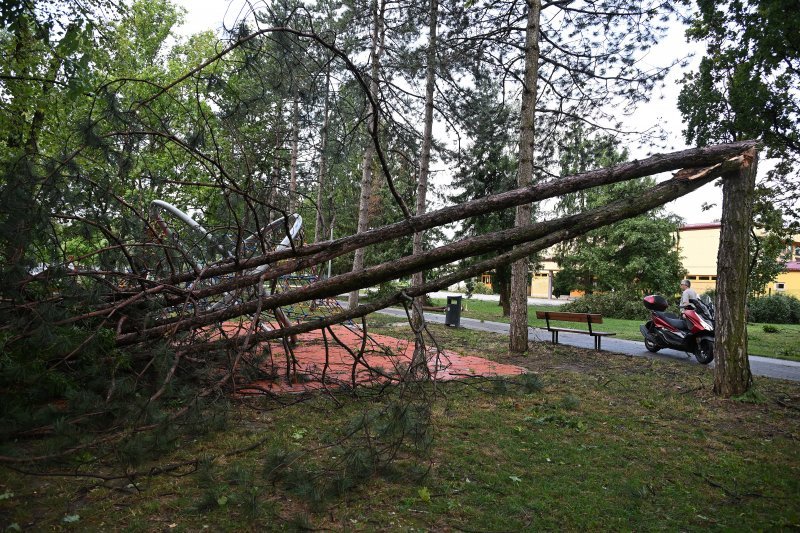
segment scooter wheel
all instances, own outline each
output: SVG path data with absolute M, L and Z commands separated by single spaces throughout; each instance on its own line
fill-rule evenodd
M 702 364 L 709 364 L 714 358 L 714 341 L 709 339 L 704 339 L 700 341 L 700 342 L 695 353 L 695 357 L 698 362 Z
M 655 353 L 659 351 L 661 347 L 651 340 L 645 337 L 644 342 L 645 346 L 648 351 Z

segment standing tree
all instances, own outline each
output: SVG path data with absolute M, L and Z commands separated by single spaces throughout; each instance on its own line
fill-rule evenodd
M 663 79 L 669 67 L 647 68 L 638 60 L 659 38 L 670 15 L 676 8 L 674 3 L 658 0 L 614 0 L 606 2 L 526 2 L 488 0 L 466 4 L 444 41 L 454 50 L 491 70 L 503 81 L 504 95 L 518 95 L 522 111 L 519 128 L 518 183 L 525 185 L 533 181 L 535 161 L 544 155 L 537 152 L 568 118 L 576 119 L 593 126 L 619 132 L 621 120 L 617 113 L 629 111 L 637 103 L 648 99 L 654 86 Z M 527 350 L 527 323 L 528 261 L 521 259 L 516 269 L 510 345 L 511 351 L 520 352 Z M 525 206 L 517 213 L 518 224 L 530 223 L 530 214 Z M 546 116 L 551 128 L 534 132 L 534 125 Z
M 429 37 L 426 51 L 425 86 L 425 96 L 422 144 L 419 162 L 419 174 L 417 182 L 415 215 L 425 214 L 427 197 L 433 135 L 434 93 L 436 84 L 438 13 L 439 5 L 438 0 L 429 0 L 429 12 L 428 19 Z M 423 232 L 416 232 L 413 237 L 413 254 L 421 254 L 423 250 Z M 421 326 L 423 298 L 415 299 L 414 313 L 414 320 L 417 327 Z M 412 275 L 412 286 L 421 286 L 424 281 L 423 272 Z
M 367 103 L 368 110 L 365 118 L 368 135 L 366 136 L 362 162 L 357 233 L 364 233 L 369 227 L 369 206 L 372 195 L 374 177 L 373 172 L 375 153 L 375 139 L 378 134 L 378 128 L 380 121 L 380 79 L 381 59 L 385 49 L 385 20 L 387 4 L 385 0 L 373 0 L 371 4 L 370 55 L 369 99 Z M 365 250 L 360 249 L 355 252 L 352 271 L 356 272 L 364 268 Z M 352 291 L 349 295 L 348 306 L 353 309 L 358 305 L 359 297 L 358 291 Z
M 535 138 L 534 131 L 536 102 L 540 55 L 539 43 L 541 31 L 540 22 L 542 6 L 540 0 L 534 0 L 529 4 L 526 22 L 524 64 L 524 71 L 522 86 L 517 182 L 517 187 L 528 187 L 533 183 L 534 165 L 534 148 Z M 514 353 L 525 353 L 528 348 L 528 316 L 527 297 L 529 293 L 529 262 L 526 257 L 512 264 L 511 287 L 511 313 L 509 350 Z M 515 218 L 515 227 L 521 227 L 531 224 L 532 210 L 530 203 L 517 206 Z
M 751 149 L 744 159 L 745 163 L 740 169 L 723 180 L 723 212 L 717 264 L 718 268 L 715 327 L 715 369 L 714 392 L 719 395 L 728 397 L 746 392 L 753 383 L 749 363 L 747 336 L 746 301 L 748 285 L 748 249 L 757 163 L 756 149 Z
M 738 213 L 738 209 L 753 209 L 753 185 L 742 188 L 730 183 L 731 194 L 722 205 L 737 216 L 723 214 L 720 253 L 721 261 L 726 239 L 739 239 L 738 228 L 726 228 L 726 224 L 742 224 L 749 228 L 753 219 L 767 229 L 771 226 L 777 229 L 766 236 L 752 235 L 750 267 L 739 281 L 728 279 L 729 283 L 750 282 L 752 290 L 759 290 L 780 267 L 776 260 L 774 243 L 787 231 L 783 216 L 797 217 L 796 202 L 800 195 L 797 184 L 800 173 L 800 96 L 797 89 L 800 78 L 800 11 L 795 3 L 781 0 L 727 0 L 723 1 L 697 0 L 698 16 L 687 32 L 688 38 L 706 43 L 707 50 L 697 73 L 688 75 L 679 98 L 679 108 L 687 122 L 686 139 L 699 145 L 744 139 L 759 139 L 766 148 L 765 157 L 778 159 L 776 167 L 767 173 L 766 187 L 761 186 L 754 212 Z M 716 391 L 727 396 L 745 390 L 750 384 L 749 365 L 746 355 L 746 336 L 733 323 L 729 329 L 717 328 L 717 346 L 724 347 L 717 369 Z M 719 280 L 723 271 L 719 265 L 718 294 L 724 289 L 743 301 L 717 302 L 734 310 L 744 305 L 747 292 L 726 288 Z M 773 203 L 780 204 L 783 214 L 777 217 L 771 212 Z M 750 182 L 749 176 L 739 179 Z
M 487 79 L 478 77 L 478 84 L 474 93 L 465 102 L 465 113 L 468 109 L 471 121 L 465 124 L 465 132 L 473 141 L 460 164 L 452 185 L 464 190 L 451 198 L 454 202 L 459 203 L 499 193 L 514 188 L 516 164 L 513 154 L 514 140 L 511 135 L 515 118 L 506 104 L 497 100 L 498 89 Z M 514 226 L 514 212 L 510 209 L 473 217 L 465 222 L 458 236 L 483 234 Z M 510 316 L 510 297 L 511 265 L 503 265 L 493 269 L 492 282 L 494 290 L 499 293 L 504 316 Z M 493 256 L 509 251 L 501 246 Z

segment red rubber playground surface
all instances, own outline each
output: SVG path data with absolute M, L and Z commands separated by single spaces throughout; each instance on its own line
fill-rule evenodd
M 271 355 L 263 366 L 263 370 L 274 379 L 258 381 L 239 387 L 237 393 L 245 395 L 304 392 L 323 389 L 349 388 L 360 385 L 383 383 L 401 379 L 410 362 L 414 351 L 414 342 L 382 335 L 368 334 L 365 342 L 363 333 L 358 327 L 334 326 L 328 331 L 319 330 L 299 335 L 290 355 L 285 351 L 282 342 L 270 342 Z M 486 377 L 519 375 L 527 371 L 522 367 L 497 363 L 482 358 L 457 354 L 453 352 L 430 350 L 427 358 L 432 380 L 450 380 L 481 376 Z M 234 333 L 238 326 L 233 324 L 228 333 Z M 287 375 L 287 358 L 291 369 Z M 363 344 L 363 357 L 358 357 Z

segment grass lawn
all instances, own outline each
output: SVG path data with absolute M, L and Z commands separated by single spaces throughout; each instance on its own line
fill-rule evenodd
M 778 332 L 767 332 L 763 324 L 748 324 L 748 346 L 750 354 L 791 360 L 800 361 L 800 325 L 778 324 L 774 325 Z M 461 316 L 481 320 L 501 322 L 508 322 L 508 317 L 502 317 L 501 309 L 497 302 L 477 300 L 461 300 L 467 303 L 467 310 L 463 312 Z M 643 321 L 614 319 L 604 317 L 602 326 L 597 328 L 604 331 L 615 332 L 617 338 L 641 341 L 642 337 L 638 327 Z M 529 306 L 529 325 L 536 327 L 544 327 L 546 321 L 536 319 L 535 310 L 554 310 L 556 306 Z M 434 305 L 444 306 L 447 301 L 440 299 L 433 299 Z M 565 325 L 569 327 L 576 327 L 574 323 Z
M 538 343 L 527 357 L 508 357 L 506 336 L 431 325 L 432 333 L 447 349 L 526 367 L 541 387 L 525 389 L 520 378 L 505 382 L 472 379 L 426 387 L 434 425 L 430 453 L 416 460 L 408 448 L 401 449 L 394 467 L 370 470 L 338 497 L 320 501 L 307 479 L 339 479 L 330 462 L 343 452 L 343 438 L 357 421 L 392 400 L 391 388 L 379 396 L 356 398 L 348 394 L 230 399 L 224 424 L 171 442 L 164 456 L 132 464 L 122 472 L 111 453 L 84 453 L 67 462 L 48 464 L 48 476 L 32 465 L 0 466 L 0 528 L 4 531 L 302 531 L 409 531 L 670 530 L 788 530 L 800 527 L 800 384 L 756 377 L 756 392 L 743 401 L 719 399 L 712 394 L 713 373 L 706 367 Z M 2 456 L 13 452 L 14 445 L 31 452 L 48 450 L 45 437 L 30 436 L 3 445 Z M 408 339 L 409 328 L 390 324 L 398 319 L 384 316 L 374 319 L 372 331 Z M 286 456 L 284 475 L 275 476 L 275 456 Z

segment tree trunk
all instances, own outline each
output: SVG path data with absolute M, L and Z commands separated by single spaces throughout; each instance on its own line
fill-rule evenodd
M 288 213 L 295 213 L 297 182 L 297 170 L 299 146 L 299 94 L 295 94 L 292 115 L 292 147 L 290 169 L 290 176 L 288 206 Z
M 538 68 L 540 51 L 539 47 L 541 0 L 531 0 L 527 20 L 524 83 L 522 98 L 519 150 L 519 166 L 517 180 L 518 187 L 529 187 L 533 181 L 534 125 L 537 90 Z M 512 264 L 510 310 L 510 331 L 509 350 L 513 353 L 525 353 L 528 348 L 528 318 L 527 297 L 529 292 L 528 275 L 529 262 L 527 258 L 523 258 Z M 515 221 L 517 227 L 531 224 L 532 204 L 524 204 L 517 207 Z
M 750 388 L 752 380 L 748 357 L 746 307 L 748 283 L 748 256 L 749 236 L 752 219 L 753 198 L 757 163 L 756 149 L 751 149 L 737 174 L 728 175 L 723 181 L 723 200 L 720 241 L 717 263 L 717 281 L 715 327 L 715 355 L 716 361 L 714 385 L 715 394 L 725 397 L 742 394 Z
M 329 120 L 329 95 L 330 73 L 330 67 L 327 68 L 326 75 L 325 94 L 323 116 L 323 122 L 320 134 L 320 156 L 318 174 L 318 184 L 314 240 L 315 243 L 321 242 L 327 238 L 323 215 L 323 203 L 325 191 L 325 186 L 327 174 L 327 151 Z
M 499 282 L 497 288 L 499 296 L 499 300 L 498 305 L 502 308 L 502 317 L 509 317 L 511 313 L 511 309 L 510 292 L 511 291 L 510 284 L 506 282 Z
M 276 208 L 278 189 L 278 185 L 280 181 L 281 170 L 283 165 L 283 158 L 281 153 L 283 148 L 283 130 L 280 124 L 283 124 L 284 104 L 282 98 L 278 103 L 276 112 L 277 122 L 275 129 L 275 138 L 274 151 L 272 159 L 272 165 L 266 198 L 266 206 L 268 210 L 267 216 L 267 220 L 272 220 L 273 216 L 272 211 Z
M 415 214 L 419 216 L 425 213 L 432 142 L 432 131 L 436 66 L 437 29 L 438 19 L 438 0 L 430 0 L 429 11 L 429 40 L 427 52 L 426 81 L 426 90 L 423 139 L 421 148 L 419 177 L 417 185 L 416 210 Z M 424 304 L 424 297 L 415 298 L 413 309 L 413 324 L 418 328 L 422 322 L 422 308 Z M 417 255 L 423 253 L 423 231 L 414 233 L 412 244 L 412 254 Z M 412 277 L 412 287 L 419 287 L 424 283 L 423 272 L 417 272 Z
M 357 230 L 357 235 L 366 232 L 369 227 L 369 204 L 372 192 L 373 176 L 372 164 L 375 153 L 375 141 L 379 116 L 378 102 L 379 96 L 379 88 L 378 81 L 380 62 L 383 50 L 385 0 L 376 0 L 373 4 L 373 15 L 370 92 L 373 103 L 366 118 L 368 134 L 362 161 L 362 173 Z M 356 272 L 364 268 L 365 248 L 360 248 L 355 251 L 352 272 Z M 349 293 L 348 306 L 352 309 L 358 305 L 360 291 L 356 290 Z

